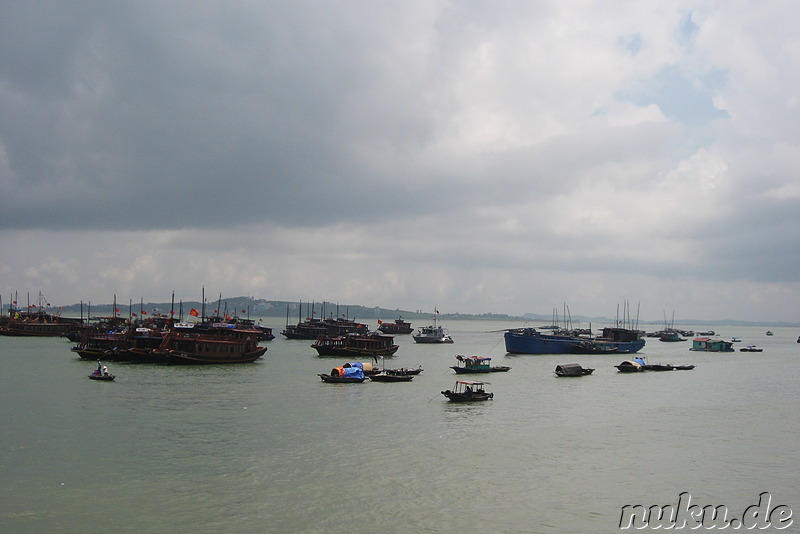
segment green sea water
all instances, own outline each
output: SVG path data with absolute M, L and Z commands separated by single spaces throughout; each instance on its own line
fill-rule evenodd
M 189 367 L 109 363 L 117 381 L 103 384 L 86 378 L 97 363 L 78 360 L 65 339 L 0 338 L 0 532 L 263 533 L 449 533 L 482 531 L 496 533 L 617 532 L 623 505 L 673 505 L 687 491 L 699 505 L 725 505 L 734 517 L 768 491 L 774 501 L 800 511 L 800 484 L 795 467 L 800 461 L 800 349 L 798 329 L 750 327 L 712 327 L 722 336 L 761 346 L 764 353 L 701 353 L 689 351 L 692 342 L 662 343 L 649 337 L 643 353 L 651 363 L 696 364 L 695 370 L 621 375 L 614 367 L 623 357 L 611 355 L 505 355 L 501 329 L 522 324 L 451 320 L 444 324 L 456 340 L 453 345 L 418 345 L 408 336 L 396 336 L 400 348 L 386 366 L 423 367 L 424 371 L 409 383 L 325 384 L 316 376 L 344 362 L 317 356 L 308 341 L 288 341 L 278 335 L 261 361 L 245 365 Z M 449 403 L 439 392 L 454 385 L 454 354 L 492 356 L 494 365 L 510 365 L 511 372 L 488 375 L 494 400 L 469 406 Z M 554 377 L 555 365 L 573 362 L 597 369 L 591 376 L 569 379 Z M 284 318 L 265 318 L 279 335 Z

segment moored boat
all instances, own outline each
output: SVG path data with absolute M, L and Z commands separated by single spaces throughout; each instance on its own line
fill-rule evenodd
M 693 346 L 689 349 L 693 351 L 718 352 L 733 352 L 734 350 L 732 347 L 733 342 L 727 341 L 720 339 L 713 339 L 706 337 L 698 337 L 693 340 Z
M 395 373 L 390 370 L 383 370 L 377 373 L 369 375 L 368 378 L 373 381 L 386 382 L 407 382 L 411 380 L 417 375 L 413 374 Z
M 165 334 L 160 347 L 151 351 L 162 363 L 191 365 L 210 364 L 251 363 L 260 358 L 267 351 L 267 347 L 258 345 L 259 333 L 253 329 L 244 329 L 225 324 L 214 324 L 205 329 L 201 334 L 188 329 L 176 328 Z
M 399 335 L 410 334 L 414 331 L 411 323 L 404 320 L 400 317 L 391 323 L 385 322 L 378 320 L 378 330 L 386 334 Z
M 543 333 L 532 327 L 506 330 L 504 337 L 507 353 L 524 354 L 575 354 L 598 353 L 636 353 L 644 347 L 645 341 L 638 330 L 616 327 L 608 327 L 603 329 L 602 335 L 594 338 L 581 335 L 575 335 L 571 332 Z
M 761 352 L 764 350 L 754 345 L 748 345 L 748 346 L 740 348 L 740 352 Z
M 644 360 L 640 358 L 636 358 L 629 360 L 625 360 L 615 367 L 617 368 L 619 372 L 625 373 L 640 372 L 644 371 Z
M 555 372 L 556 376 L 561 377 L 570 377 L 583 376 L 590 375 L 596 369 L 590 368 L 583 368 L 580 364 L 576 363 L 572 363 L 568 364 L 561 364 L 556 366 Z

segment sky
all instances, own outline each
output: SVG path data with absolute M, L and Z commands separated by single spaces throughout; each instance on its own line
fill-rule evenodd
M 447 313 L 548 313 L 567 304 L 571 314 L 612 317 L 626 301 L 642 320 L 669 318 L 800 322 L 800 42 L 792 0 L 517 1 L 359 0 L 331 1 L 70 1 L 6 0 L 0 20 L 0 290 L 5 306 L 12 295 L 43 294 L 52 305 L 138 301 L 200 300 L 201 294 L 288 301 L 321 301 Z

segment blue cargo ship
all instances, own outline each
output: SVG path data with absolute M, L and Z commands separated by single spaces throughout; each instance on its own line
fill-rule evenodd
M 524 354 L 546 354 L 627 353 L 636 353 L 644 347 L 645 342 L 640 331 L 618 327 L 605 327 L 601 337 L 590 337 L 575 335 L 568 333 L 542 333 L 533 328 L 524 328 L 508 330 L 504 336 L 507 353 Z

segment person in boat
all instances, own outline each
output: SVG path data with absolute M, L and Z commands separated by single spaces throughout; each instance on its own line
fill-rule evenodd
M 108 376 L 108 370 L 107 366 L 103 366 L 102 374 L 105 376 Z
M 465 394 L 469 396 L 470 396 L 473 394 L 473 390 L 472 390 L 471 386 L 466 386 L 465 390 Z

